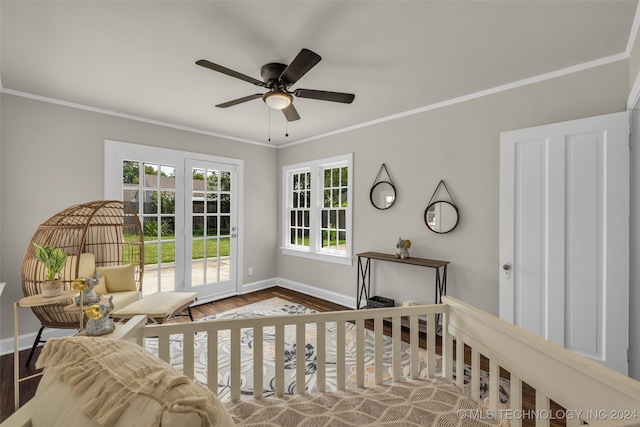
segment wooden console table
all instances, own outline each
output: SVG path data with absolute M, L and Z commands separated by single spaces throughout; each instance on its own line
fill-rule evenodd
M 358 254 L 358 271 L 356 295 L 357 297 L 357 308 L 359 309 L 364 295 L 367 305 L 371 292 L 370 286 L 371 280 L 371 260 L 387 261 L 404 264 L 433 268 L 435 269 L 435 303 L 440 304 L 442 295 L 446 295 L 447 275 L 447 266 L 450 261 L 442 261 L 411 257 L 405 259 L 397 258 L 394 255 L 375 252 L 364 252 Z M 365 258 L 366 262 L 362 263 Z

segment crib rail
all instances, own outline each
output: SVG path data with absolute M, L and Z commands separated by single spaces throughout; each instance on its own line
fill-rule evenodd
M 445 377 L 453 379 L 452 369 L 455 363 L 457 373 L 462 371 L 465 345 L 471 348 L 471 399 L 479 402 L 479 380 L 481 355 L 489 360 L 489 414 L 510 423 L 512 427 L 532 424 L 526 421 L 535 421 L 535 427 L 545 427 L 556 421 L 570 427 L 586 424 L 590 426 L 640 426 L 640 382 L 632 379 L 521 329 L 451 297 L 443 297 L 443 302 L 447 307 L 446 326 L 443 338 L 444 357 L 443 370 Z M 498 383 L 501 367 L 510 373 L 509 408 L 499 408 Z M 531 406 L 524 409 L 522 392 L 524 382 L 535 389 L 535 402 L 529 402 Z M 463 388 L 462 376 L 458 375 L 455 380 L 458 387 Z M 551 400 L 563 409 L 551 409 Z M 455 362 L 453 351 L 455 341 Z
M 326 391 L 326 346 L 327 340 L 326 325 L 335 321 L 336 345 L 336 389 L 344 390 L 346 377 L 344 349 L 347 323 L 355 324 L 355 330 L 349 335 L 355 335 L 356 355 L 356 387 L 365 387 L 365 351 L 364 338 L 366 322 L 372 323 L 375 343 L 374 366 L 375 384 L 383 384 L 382 346 L 376 345 L 383 340 L 383 320 L 391 321 L 392 338 L 392 381 L 399 381 L 404 377 L 401 365 L 401 317 L 408 317 L 410 332 L 410 365 L 409 378 L 417 379 L 419 375 L 419 318 L 427 318 L 427 346 L 428 376 L 435 377 L 436 315 L 444 314 L 444 305 L 426 305 L 422 306 L 343 311 L 320 313 L 271 316 L 172 324 L 150 325 L 143 328 L 142 337 L 158 337 L 158 356 L 163 360 L 170 362 L 170 336 L 181 335 L 183 339 L 183 373 L 190 378 L 194 378 L 194 334 L 207 334 L 207 385 L 214 393 L 218 394 L 218 364 L 211 361 L 218 361 L 218 343 L 216 338 L 219 332 L 230 334 L 230 396 L 232 400 L 240 400 L 241 370 L 241 329 L 252 329 L 254 338 L 253 361 L 253 371 L 254 397 L 262 397 L 264 360 L 262 344 L 264 330 L 268 327 L 275 327 L 275 396 L 283 396 L 285 392 L 284 382 L 285 374 L 284 352 L 285 344 L 285 326 L 295 326 L 296 343 L 305 343 L 306 324 L 315 324 L 317 332 L 317 356 L 316 387 L 319 392 Z M 296 365 L 296 393 L 304 394 L 305 374 L 305 347 L 298 344 L 295 355 Z

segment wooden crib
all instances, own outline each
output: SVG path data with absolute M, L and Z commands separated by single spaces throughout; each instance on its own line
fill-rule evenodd
M 640 425 L 640 383 L 525 331 L 451 297 L 443 297 L 443 304 L 419 306 L 246 318 L 132 327 L 126 338 L 135 340 L 142 345 L 147 338 L 158 337 L 158 357 L 171 363 L 170 340 L 179 334 L 183 342 L 183 373 L 190 378 L 194 378 L 194 336 L 201 333 L 214 338 L 220 330 L 230 335 L 230 401 L 238 401 L 241 397 L 240 337 L 242 328 L 252 328 L 256 346 L 253 350 L 253 366 L 254 398 L 262 398 L 263 364 L 262 338 L 265 327 L 275 327 L 275 397 L 284 396 L 284 365 L 285 326 L 294 325 L 297 342 L 305 342 L 305 324 L 315 324 L 317 328 L 317 348 L 324 348 L 328 338 L 324 331 L 327 323 L 336 321 L 336 349 L 345 348 L 345 327 L 354 329 L 356 351 L 355 384 L 358 388 L 365 387 L 365 356 L 374 358 L 375 385 L 383 384 L 382 347 L 376 344 L 372 355 L 367 353 L 364 346 L 364 333 L 374 333 L 376 343 L 382 342 L 384 323 L 391 322 L 392 355 L 391 382 L 414 380 L 419 377 L 419 323 L 426 318 L 427 377 L 437 376 L 435 365 L 436 355 L 436 319 L 441 316 L 442 375 L 463 389 L 464 375 L 454 376 L 454 372 L 464 372 L 465 351 L 471 354 L 470 398 L 476 402 L 480 401 L 479 384 L 481 359 L 489 364 L 489 391 L 483 418 L 496 418 L 506 425 L 518 426 L 528 419 L 535 418 L 535 426 L 544 426 L 558 418 L 567 426 L 588 425 L 625 426 Z M 218 365 L 210 362 L 218 359 L 217 339 L 207 339 L 207 385 L 215 394 L 218 390 Z M 320 350 L 317 354 L 317 393 L 326 392 L 326 353 Z M 401 363 L 401 328 L 409 328 L 410 369 L 403 369 Z M 345 389 L 345 356 L 338 350 L 335 362 L 337 391 Z M 500 406 L 498 392 L 500 374 L 509 372 L 509 407 Z M 305 377 L 304 346 L 298 346 L 296 352 L 296 379 Z M 523 406 L 523 382 L 535 389 L 534 407 Z M 303 395 L 305 389 L 298 387 L 295 392 Z

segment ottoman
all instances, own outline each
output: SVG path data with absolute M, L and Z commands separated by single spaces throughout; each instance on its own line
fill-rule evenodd
M 142 314 L 147 316 L 151 322 L 158 323 L 162 323 L 185 310 L 188 310 L 189 317 L 193 320 L 190 307 L 197 300 L 198 294 L 194 292 L 160 292 L 140 299 L 126 306 L 111 313 L 113 320 L 128 319 L 136 315 Z

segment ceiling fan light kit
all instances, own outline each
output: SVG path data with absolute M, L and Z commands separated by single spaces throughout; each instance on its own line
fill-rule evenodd
M 282 110 L 286 108 L 292 104 L 293 98 L 290 94 L 280 91 L 273 91 L 264 95 L 263 99 L 266 104 L 273 109 Z
M 289 65 L 278 63 L 268 63 L 261 67 L 261 73 L 262 81 L 203 59 L 197 60 L 195 64 L 270 90 L 265 94 L 254 94 L 216 105 L 219 108 L 226 108 L 255 99 L 262 97 L 263 101 L 271 108 L 283 111 L 286 121 L 293 121 L 301 119 L 293 104 L 293 94 L 295 97 L 351 104 L 355 98 L 355 94 L 308 89 L 297 89 L 291 92 L 289 88 L 294 84 L 321 60 L 321 56 L 308 49 L 303 48 Z

